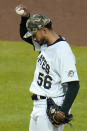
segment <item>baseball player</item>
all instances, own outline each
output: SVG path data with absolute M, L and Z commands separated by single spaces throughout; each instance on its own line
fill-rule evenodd
M 30 92 L 32 92 L 32 99 L 34 103 L 33 112 L 32 110 L 30 122 L 29 131 L 63 131 L 64 127 L 64 124 L 59 124 L 61 125 L 56 126 L 50 121 L 46 112 L 47 106 L 47 98 L 52 98 L 52 99 L 60 108 L 58 115 L 59 116 L 64 118 L 69 112 L 72 105 L 77 95 L 79 88 L 79 81 L 76 67 L 76 63 L 74 55 L 70 47 L 70 46 L 64 38 L 53 31 L 52 24 L 51 20 L 47 17 L 41 14 L 35 14 L 31 16 L 27 9 L 26 7 L 20 5 L 16 7 L 16 13 L 20 15 L 21 16 L 20 31 L 20 35 L 23 40 L 33 45 L 35 51 L 39 49 L 39 54 L 37 58 L 36 67 L 33 80 L 30 87 Z M 53 109 L 52 112 L 50 113 L 53 113 Z

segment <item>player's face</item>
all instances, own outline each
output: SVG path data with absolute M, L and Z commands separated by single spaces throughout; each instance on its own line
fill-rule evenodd
M 47 42 L 47 41 L 42 30 L 37 31 L 33 36 L 32 35 L 33 40 L 40 44 L 41 45 L 48 43 Z

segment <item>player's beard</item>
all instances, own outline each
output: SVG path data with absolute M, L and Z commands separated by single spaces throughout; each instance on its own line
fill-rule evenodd
M 46 44 L 48 44 L 48 40 L 47 39 L 43 37 L 44 38 L 42 38 L 38 41 L 37 42 L 41 45 L 39 46 Z

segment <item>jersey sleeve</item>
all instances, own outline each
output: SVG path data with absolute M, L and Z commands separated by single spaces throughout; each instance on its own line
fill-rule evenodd
M 61 82 L 62 83 L 73 81 L 78 81 L 78 76 L 76 66 L 76 62 L 75 57 L 69 45 L 67 44 L 69 43 L 64 42 L 63 46 L 62 44 L 59 52 L 59 59 L 58 63 L 60 63 L 59 66 L 59 71 Z

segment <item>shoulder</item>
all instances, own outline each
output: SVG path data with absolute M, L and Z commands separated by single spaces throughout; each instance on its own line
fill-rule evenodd
M 63 53 L 66 52 L 64 53 L 68 52 L 72 52 L 72 50 L 69 43 L 66 41 L 62 41 L 57 44 L 57 48 L 56 48 L 59 52 Z
M 59 42 L 57 45 L 56 43 L 55 53 L 56 57 L 58 57 L 60 59 L 68 59 L 66 60 L 70 59 L 74 59 L 72 58 L 76 59 L 75 58 L 74 54 L 68 42 L 66 41 L 63 41 Z
M 69 44 L 66 40 L 65 37 L 64 37 L 60 35 L 58 35 L 59 38 L 51 45 L 49 46 L 53 46 L 52 47 L 58 50 L 59 49 L 68 49 L 69 48 L 70 50 L 70 46 Z

